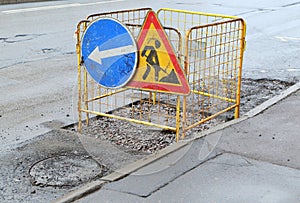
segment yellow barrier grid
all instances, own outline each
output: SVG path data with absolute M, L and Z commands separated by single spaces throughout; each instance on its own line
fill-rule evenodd
M 77 42 L 76 47 L 78 59 L 78 131 L 82 130 L 82 120 L 85 119 L 87 128 L 91 114 L 113 118 L 164 129 L 176 132 L 176 138 L 178 142 L 180 134 L 183 139 L 187 131 L 223 113 L 235 110 L 234 115 L 236 119 L 239 115 L 241 76 L 246 29 L 245 22 L 239 17 L 163 8 L 157 11 L 157 14 L 185 72 L 191 91 L 190 96 L 180 96 L 172 94 L 126 88 L 110 89 L 102 87 L 93 80 L 87 72 L 81 59 L 81 38 L 87 27 L 95 20 L 101 17 L 112 17 L 126 25 L 136 39 L 142 26 L 147 13 L 151 8 L 136 9 L 110 12 L 91 15 L 77 25 Z

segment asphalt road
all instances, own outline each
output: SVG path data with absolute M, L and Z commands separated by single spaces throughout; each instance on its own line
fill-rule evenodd
M 283 2 L 278 0 L 274 1 L 253 1 L 249 2 L 239 1 L 191 1 L 187 2 L 175 1 L 165 1 L 153 2 L 141 0 L 83 1 L 70 1 L 56 1 L 10 5 L 4 5 L 0 7 L 0 17 L 1 21 L 0 40 L 1 53 L 0 60 L 0 93 L 1 145 L 14 144 L 48 131 L 50 129 L 40 124 L 53 120 L 61 124 L 68 124 L 76 121 L 76 104 L 72 101 L 76 101 L 76 64 L 74 32 L 78 22 L 90 14 L 116 10 L 149 7 L 156 9 L 165 7 L 241 16 L 247 21 L 247 45 L 244 60 L 243 76 L 250 78 L 269 78 L 290 81 L 299 80 L 300 76 L 299 58 L 300 42 L 300 12 L 300 1 L 292 0 Z
M 1 5 L 0 10 L 0 94 L 0 153 L 8 150 L 15 145 L 52 130 L 77 121 L 76 100 L 77 70 L 74 33 L 78 22 L 89 14 L 109 11 L 147 7 L 151 7 L 155 10 L 163 7 L 241 16 L 247 21 L 247 45 L 244 60 L 243 77 L 254 78 L 269 78 L 290 81 L 299 81 L 300 77 L 299 57 L 300 45 L 300 2 L 296 0 L 279 1 L 281 0 L 270 0 L 262 2 L 257 0 L 247 2 L 240 0 L 236 1 L 220 0 L 199 1 L 195 0 L 187 1 L 172 1 L 118 0 L 103 1 L 91 0 L 85 1 L 66 0 L 64 1 L 56 1 L 10 5 Z
M 165 7 L 232 15 L 243 17 L 247 23 L 247 51 L 245 54 L 244 75 L 248 77 L 262 77 L 275 78 L 289 80 L 294 77 L 299 78 L 300 72 L 297 63 L 299 59 L 298 53 L 300 40 L 299 31 L 299 12 L 300 2 L 296 0 L 290 0 L 283 2 L 278 0 L 274 1 L 266 1 L 262 2 L 257 0 L 249 2 L 239 1 L 200 1 L 193 0 L 188 2 L 174 1 L 164 1 L 154 2 L 139 0 L 83 1 L 67 0 L 69 1 L 55 1 L 1 6 L 0 10 L 1 20 L 1 27 L 0 38 L 2 54 L 0 60 L 1 64 L 0 69 L 10 67 L 15 64 L 33 61 L 74 52 L 74 39 L 72 38 L 77 22 L 85 17 L 89 14 L 124 9 L 138 8 L 143 7 L 151 7 L 155 9 Z

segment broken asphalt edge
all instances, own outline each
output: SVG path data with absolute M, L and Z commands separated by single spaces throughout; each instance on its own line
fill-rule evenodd
M 241 117 L 218 125 L 205 131 L 199 133 L 191 139 L 182 140 L 167 147 L 155 153 L 137 161 L 130 164 L 112 173 L 97 180 L 87 184 L 69 193 L 54 201 L 53 203 L 67 203 L 75 201 L 95 191 L 100 189 L 105 183 L 116 181 L 149 164 L 164 157 L 173 152 L 178 150 L 194 141 L 213 133 L 224 129 L 228 127 L 253 117 L 261 113 L 275 104 L 279 102 L 292 94 L 300 89 L 300 81 L 294 85 L 283 91 L 278 95 L 273 97 L 251 110 Z
M 275 96 L 261 104 L 248 112 L 243 116 L 245 116 L 249 118 L 251 118 L 261 113 L 270 107 L 287 97 L 300 89 L 300 82 L 297 83 L 285 90 L 280 93 L 280 94 Z

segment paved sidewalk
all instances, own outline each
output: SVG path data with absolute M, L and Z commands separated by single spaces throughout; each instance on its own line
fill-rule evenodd
M 195 138 L 189 141 L 182 141 L 146 159 L 139 161 L 112 174 L 71 193 L 61 198 L 56 202 L 68 202 L 78 199 L 76 202 L 198 202 L 226 202 L 230 203 L 237 202 L 281 202 L 296 203 L 300 202 L 300 115 L 300 82 L 280 95 L 268 101 L 250 112 L 246 116 L 200 134 Z M 80 199 L 79 197 L 96 189 L 96 191 Z

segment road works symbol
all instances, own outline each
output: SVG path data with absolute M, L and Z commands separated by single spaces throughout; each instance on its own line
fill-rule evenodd
M 172 93 L 184 95 L 188 95 L 190 93 L 190 89 L 184 73 L 165 32 L 156 15 L 154 11 L 149 11 L 147 15 L 138 38 L 139 58 L 139 63 L 135 74 L 131 81 L 127 85 L 128 87 L 141 89 L 146 90 L 154 90 L 160 92 Z
M 91 23 L 85 31 L 83 35 L 81 46 L 82 48 L 81 53 L 84 64 L 88 72 L 95 81 L 104 87 L 113 88 L 118 88 L 123 86 L 133 77 L 137 64 L 137 46 L 133 37 L 129 30 L 117 20 L 110 18 L 100 18 L 100 19 Z

